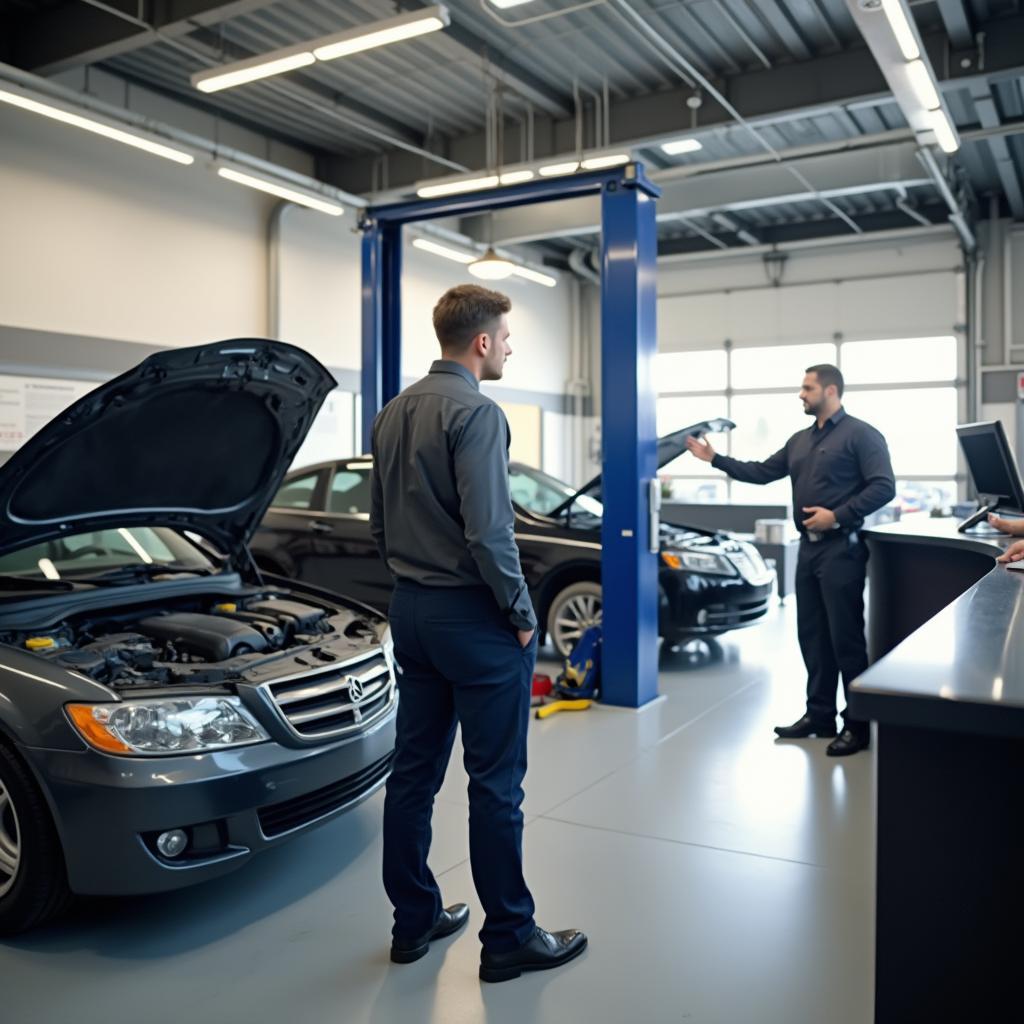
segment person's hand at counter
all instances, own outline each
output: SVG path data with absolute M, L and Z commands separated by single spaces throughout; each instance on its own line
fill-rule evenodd
M 1000 556 L 995 561 L 1002 563 L 1017 562 L 1024 559 L 1024 541 L 1018 541 L 1013 544 Z
M 989 525 L 1003 532 L 1012 536 L 1024 536 L 1024 518 L 1016 519 L 1007 519 L 991 513 L 988 517 Z

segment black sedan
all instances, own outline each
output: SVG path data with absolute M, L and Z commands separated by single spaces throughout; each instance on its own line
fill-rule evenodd
M 388 608 L 393 580 L 378 554 L 369 530 L 371 457 L 366 456 L 296 469 L 288 475 L 252 540 L 251 549 L 258 565 L 273 574 L 339 590 L 383 612 Z M 534 468 L 512 462 L 510 480 L 521 561 L 543 634 L 562 657 L 567 654 L 586 627 L 601 620 L 601 526 L 600 477 L 578 490 Z M 670 643 L 715 635 L 756 622 L 767 612 L 775 578 L 753 545 L 733 539 L 723 532 L 662 524 L 659 575 L 659 634 Z M 678 456 L 687 436 L 732 428 L 729 422 L 696 424 L 659 441 L 659 466 Z

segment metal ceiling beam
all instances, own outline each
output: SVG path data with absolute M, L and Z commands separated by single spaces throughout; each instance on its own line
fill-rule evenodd
M 944 26 L 955 49 L 968 49 L 974 45 L 974 34 L 971 26 L 970 17 L 962 0 L 937 0 L 937 4 Z
M 995 163 L 998 176 L 1014 219 L 1024 220 L 1024 195 L 1017 172 L 1016 163 L 1010 150 L 1006 135 L 993 135 L 986 138 L 985 142 Z M 979 83 L 971 88 L 971 96 L 981 124 L 985 128 L 1001 128 L 1001 118 L 991 91 L 985 83 Z
M 154 43 L 157 38 L 154 31 L 173 38 L 189 35 L 198 28 L 216 26 L 230 19 L 270 6 L 275 0 L 170 0 L 150 5 L 152 30 L 148 30 L 118 15 L 137 14 L 138 4 L 118 5 L 108 0 L 107 4 L 75 3 L 57 9 L 43 10 L 20 31 L 12 46 L 11 62 L 24 69 L 48 76 L 73 68 L 108 60 Z

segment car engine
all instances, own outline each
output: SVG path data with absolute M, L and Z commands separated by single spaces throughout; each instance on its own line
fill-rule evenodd
M 0 642 L 27 649 L 50 661 L 115 688 L 183 683 L 205 684 L 229 681 L 269 663 L 278 664 L 283 657 L 294 657 L 297 667 L 339 660 L 380 641 L 383 625 L 376 617 L 342 608 L 322 607 L 268 590 L 250 594 L 184 599 L 170 607 L 166 604 L 134 612 L 128 609 L 70 617 L 51 628 L 32 632 L 0 633 Z

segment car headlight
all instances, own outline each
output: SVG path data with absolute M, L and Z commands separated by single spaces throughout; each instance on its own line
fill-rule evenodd
M 237 697 L 187 697 L 167 700 L 140 700 L 117 703 L 67 705 L 69 719 L 87 742 L 106 753 L 128 756 L 199 753 L 265 741 L 270 737 L 248 712 Z
M 720 555 L 701 552 L 686 551 L 662 552 L 662 561 L 672 569 L 685 569 L 706 574 L 733 576 L 737 574 L 736 570 L 727 559 Z

